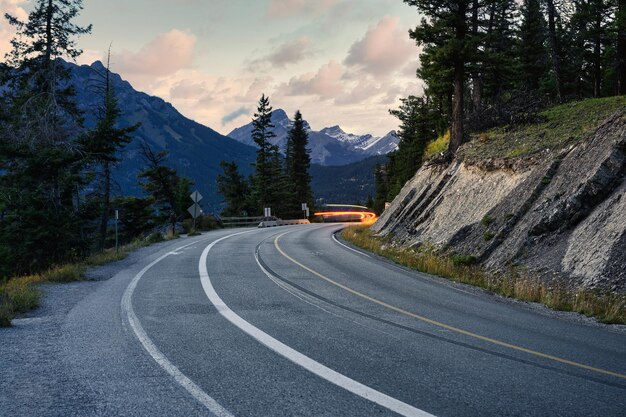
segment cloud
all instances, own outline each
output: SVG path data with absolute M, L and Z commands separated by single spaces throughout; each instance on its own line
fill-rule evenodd
M 378 22 L 376 28 L 370 28 L 362 39 L 359 40 L 352 45 L 344 62 L 348 67 L 355 67 L 376 76 L 385 76 L 390 74 L 405 65 L 409 60 L 414 58 L 417 53 L 418 49 L 409 38 L 407 32 L 399 28 L 400 18 L 387 16 Z
M 307 73 L 290 79 L 288 83 L 282 85 L 281 89 L 283 94 L 288 96 L 309 95 L 316 95 L 323 99 L 335 97 L 343 91 L 343 87 L 340 82 L 344 71 L 341 65 L 332 59 L 331 61 L 320 68 L 317 73 Z
M 225 126 L 230 123 L 242 116 L 249 115 L 251 114 L 251 110 L 249 108 L 245 107 L 240 107 L 240 108 L 228 114 L 222 118 L 222 126 Z
M 273 68 L 284 68 L 289 64 L 295 64 L 305 59 L 309 56 L 313 55 L 311 48 L 311 41 L 306 37 L 301 37 L 293 41 L 282 44 L 269 54 L 261 58 L 252 61 L 249 66 L 249 70 L 254 71 L 258 71 L 266 63 L 270 64 Z
M 12 50 L 12 46 L 9 41 L 15 36 L 15 31 L 14 27 L 9 25 L 7 20 L 3 17 L 7 13 L 16 17 L 20 20 L 24 21 L 28 18 L 28 14 L 22 6 L 26 4 L 27 0 L 0 0 L 0 60 L 4 61 L 4 55 Z
M 191 80 L 187 79 L 183 79 L 174 84 L 170 88 L 169 96 L 174 99 L 179 99 L 188 100 L 197 99 L 203 96 L 207 92 L 204 82 L 195 82 Z
M 267 11 L 267 16 L 271 18 L 283 18 L 301 15 L 318 15 L 330 9 L 337 4 L 340 0 L 270 0 Z
M 161 34 L 144 46 L 137 52 L 125 50 L 113 57 L 114 69 L 125 75 L 145 75 L 157 77 L 167 76 L 173 74 L 182 69 L 190 67 L 193 62 L 196 37 L 191 33 L 175 29 L 165 33 Z
M 372 97 L 379 95 L 383 92 L 383 87 L 380 86 L 368 79 L 361 79 L 348 93 L 338 96 L 335 100 L 335 104 L 340 105 L 351 105 L 361 103 Z

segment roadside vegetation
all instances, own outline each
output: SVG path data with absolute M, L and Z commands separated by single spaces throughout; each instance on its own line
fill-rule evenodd
M 617 112 L 626 110 L 626 96 L 610 97 L 575 101 L 552 107 L 538 114 L 535 122 L 521 125 L 497 127 L 483 132 L 471 135 L 471 143 L 467 146 L 461 148 L 459 152 L 460 157 L 467 160 L 474 160 L 494 158 L 518 158 L 528 156 L 544 150 L 559 151 L 582 140 L 594 131 L 608 118 Z
M 511 269 L 505 274 L 490 274 L 477 264 L 475 258 L 470 256 L 441 256 L 429 247 L 419 250 L 394 245 L 387 239 L 376 237 L 369 228 L 361 226 L 353 226 L 345 229 L 342 233 L 343 238 L 361 248 L 382 256 L 408 268 L 467 284 L 473 285 L 506 297 L 524 301 L 541 303 L 554 310 L 571 311 L 594 317 L 601 322 L 609 324 L 626 324 L 626 296 L 619 296 L 611 294 L 602 294 L 586 290 L 572 290 L 560 285 L 549 286 L 521 270 Z
M 118 252 L 113 248 L 106 249 L 92 254 L 80 262 L 68 263 L 59 266 L 55 266 L 39 273 L 14 277 L 0 282 L 0 327 L 10 327 L 12 318 L 21 313 L 25 313 L 37 309 L 40 305 L 40 299 L 42 294 L 38 284 L 47 283 L 68 283 L 82 280 L 86 271 L 90 267 L 99 266 L 125 259 L 129 254 L 139 249 L 156 243 L 179 238 L 179 234 L 174 234 L 170 231 L 165 236 L 159 232 L 155 232 L 143 239 L 135 239 L 130 243 L 120 246 Z M 198 236 L 200 232 L 190 233 L 189 236 Z

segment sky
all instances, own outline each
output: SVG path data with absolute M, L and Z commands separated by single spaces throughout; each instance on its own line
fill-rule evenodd
M 299 109 L 315 131 L 338 124 L 347 132 L 382 136 L 397 127 L 398 121 L 387 111 L 400 105 L 399 98 L 421 94 L 423 87 L 415 72 L 419 64 L 419 49 L 408 36 L 408 30 L 419 22 L 417 11 L 398 0 L 86 0 L 77 24 L 93 24 L 92 34 L 79 37 L 77 44 L 84 52 L 77 62 L 84 65 L 103 58 L 111 45 L 111 70 L 119 74 L 137 89 L 171 102 L 181 113 L 224 134 L 251 121 L 261 94 L 268 95 L 274 108 L 282 108 L 291 116 Z M 9 13 L 24 19 L 34 0 L 0 0 L 0 14 Z M 0 57 L 9 50 L 13 31 L 4 18 L 0 23 Z

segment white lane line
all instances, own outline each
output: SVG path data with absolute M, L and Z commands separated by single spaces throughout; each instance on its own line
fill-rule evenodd
M 174 378 L 176 382 L 186 390 L 198 401 L 207 408 L 210 412 L 219 417 L 235 417 L 224 408 L 214 399 L 205 392 L 168 360 L 166 356 L 159 350 L 146 333 L 135 313 L 132 304 L 132 295 L 141 277 L 152 267 L 164 259 L 180 250 L 197 243 L 198 241 L 182 246 L 160 257 L 141 270 L 132 280 L 126 289 L 123 296 L 121 304 L 122 310 L 126 315 L 128 321 L 136 336 L 150 356 L 156 361 L 158 365 Z
M 335 233 L 332 233 L 331 235 L 333 240 L 340 245 L 346 248 L 347 249 L 357 253 L 366 257 L 371 258 L 371 256 L 361 251 L 355 249 L 341 242 L 335 237 Z
M 199 272 L 203 288 L 208 298 L 222 316 L 234 325 L 270 349 L 289 360 L 318 376 L 350 392 L 406 417 L 420 417 L 433 416 L 428 413 L 378 391 L 371 388 L 333 370 L 295 350 L 274 338 L 246 321 L 229 308 L 216 292 L 211 282 L 207 268 L 207 258 L 210 251 L 217 243 L 241 233 L 236 233 L 216 240 L 207 246 L 202 253 L 199 263 Z

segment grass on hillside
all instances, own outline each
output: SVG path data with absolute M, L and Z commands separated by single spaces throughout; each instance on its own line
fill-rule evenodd
M 88 266 L 99 266 L 124 259 L 132 252 L 142 247 L 158 242 L 179 238 L 177 234 L 168 233 L 165 237 L 157 231 L 144 240 L 136 240 L 128 244 L 120 246 L 117 254 L 114 247 L 92 254 L 82 262 L 69 264 L 53 267 L 42 273 L 13 278 L 0 283 L 0 327 L 7 327 L 11 325 L 11 320 L 16 314 L 28 312 L 39 307 L 41 294 L 37 284 L 48 282 L 72 282 L 81 280 Z
M 557 151 L 580 141 L 595 130 L 601 123 L 618 111 L 626 109 L 626 96 L 613 97 L 575 101 L 549 108 L 539 114 L 541 122 L 515 126 L 504 126 L 488 130 L 479 134 L 471 135 L 469 145 L 464 147 L 460 152 L 462 158 L 468 160 L 477 160 L 493 158 L 515 158 L 527 156 L 546 149 Z
M 609 294 L 600 294 L 584 290 L 572 291 L 557 285 L 549 286 L 537 279 L 512 269 L 507 274 L 495 275 L 486 273 L 476 262 L 475 257 L 459 255 L 451 257 L 442 257 L 429 250 L 419 251 L 409 248 L 393 246 L 388 240 L 374 236 L 372 231 L 362 226 L 352 226 L 341 232 L 344 238 L 355 245 L 389 259 L 401 265 L 423 272 L 460 282 L 477 286 L 503 296 L 524 301 L 541 303 L 555 310 L 572 311 L 595 317 L 602 322 L 612 324 L 626 324 L 626 297 Z
M 428 143 L 424 155 L 424 159 L 430 159 L 448 150 L 450 138 L 450 133 L 446 132 L 444 135 L 440 136 L 436 139 Z

